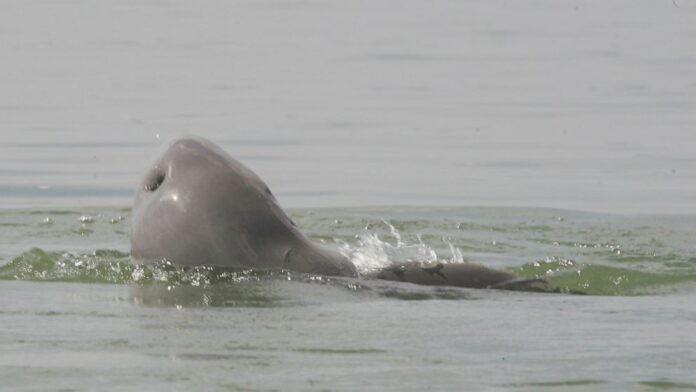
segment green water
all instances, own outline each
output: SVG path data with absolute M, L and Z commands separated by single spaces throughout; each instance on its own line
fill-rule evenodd
M 690 239 L 696 238 L 696 227 L 691 216 L 628 216 L 541 209 L 493 208 L 398 208 L 366 209 L 337 209 L 293 210 L 292 217 L 312 239 L 337 249 L 352 259 L 363 273 L 385 266 L 392 261 L 437 261 L 446 263 L 481 262 L 490 266 L 507 269 L 525 277 L 540 277 L 548 280 L 552 288 L 560 292 L 602 295 L 637 295 L 676 292 L 694 287 L 696 280 L 696 250 Z M 239 271 L 201 267 L 189 269 L 168 265 L 149 267 L 131 265 L 128 251 L 128 209 L 102 209 L 79 210 L 23 210 L 3 212 L 0 226 L 4 238 L 10 238 L 10 249 L 3 249 L 4 264 L 0 269 L 0 279 L 58 281 L 92 283 L 143 284 L 163 283 L 198 286 L 233 283 L 245 280 L 282 279 L 305 279 L 286 271 Z
M 414 260 L 456 263 L 474 261 L 529 277 L 543 277 L 560 293 L 548 294 L 422 286 L 365 279 L 332 278 L 281 271 L 262 271 L 164 265 L 145 267 L 131 265 L 128 250 L 129 210 L 125 208 L 95 208 L 0 211 L 0 234 L 5 241 L 0 251 L 0 375 L 9 390 L 121 390 L 135 387 L 148 390 L 345 390 L 452 390 L 456 389 L 481 390 L 687 390 L 696 388 L 696 259 L 693 242 L 696 226 L 692 216 L 651 216 L 602 214 L 545 209 L 384 207 L 370 208 L 290 210 L 291 217 L 307 235 L 350 256 L 363 273 L 379 267 L 391 260 Z

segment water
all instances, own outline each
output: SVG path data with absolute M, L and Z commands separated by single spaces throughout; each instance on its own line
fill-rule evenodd
M 696 222 L 696 56 L 696 4 L 685 0 L 588 2 L 478 0 L 472 1 L 292 1 L 3 1 L 0 20 L 0 389 L 15 390 L 505 390 L 696 390 Z M 427 287 L 359 279 L 339 279 L 274 271 L 184 270 L 175 266 L 135 267 L 129 257 L 130 204 L 141 173 L 170 140 L 188 133 L 208 137 L 260 175 L 306 234 L 350 256 L 363 272 L 395 260 L 476 261 L 525 276 L 544 276 L 562 295 Z
M 550 207 L 623 212 L 696 212 L 696 166 L 693 130 L 696 123 L 696 63 L 692 43 L 696 32 L 696 6 L 690 1 L 622 1 L 581 3 L 546 0 L 523 2 L 496 0 L 422 2 L 405 0 L 397 7 L 388 1 L 331 2 L 311 1 L 191 2 L 167 1 L 59 1 L 5 2 L 0 13 L 0 86 L 0 149 L 0 201 L 4 205 L 128 205 L 139 174 L 169 140 L 188 133 L 208 137 L 254 169 L 269 185 L 285 207 L 392 205 L 485 205 Z
M 205 268 L 184 269 L 176 266 L 136 267 L 129 263 L 127 234 L 130 217 L 128 208 L 96 208 L 7 210 L 0 215 L 0 233 L 9 245 L 2 249 L 5 265 L 0 268 L 0 315 L 3 327 L 0 367 L 6 389 L 126 389 L 135 385 L 148 390 L 184 390 L 203 386 L 211 390 L 434 389 L 508 390 L 513 391 L 565 388 L 581 390 L 695 388 L 696 263 L 693 240 L 696 228 L 693 216 L 657 215 L 649 216 L 617 215 L 545 209 L 501 208 L 396 208 L 291 209 L 291 218 L 313 239 L 348 254 L 363 272 L 392 260 L 477 261 L 523 275 L 546 277 L 555 288 L 576 294 L 541 294 L 453 288 L 437 288 L 362 279 L 332 278 L 277 271 L 239 271 Z

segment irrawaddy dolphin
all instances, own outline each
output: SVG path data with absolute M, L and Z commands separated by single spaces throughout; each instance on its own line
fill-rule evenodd
M 358 271 L 348 258 L 305 237 L 280 207 L 267 185 L 253 172 L 210 141 L 197 137 L 188 137 L 173 142 L 169 148 L 146 172 L 137 190 L 132 213 L 131 256 L 136 263 L 156 263 L 164 260 L 176 264 L 188 266 L 200 265 L 268 269 L 285 269 L 299 272 L 332 276 L 358 277 Z M 524 280 L 509 272 L 492 269 L 474 263 L 433 263 L 405 262 L 391 264 L 371 276 L 382 279 L 429 285 L 446 285 L 479 288 L 532 289 L 537 280 Z

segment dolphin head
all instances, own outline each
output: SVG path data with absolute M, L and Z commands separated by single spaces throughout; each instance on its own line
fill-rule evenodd
M 164 260 L 183 265 L 211 265 L 268 268 L 286 268 L 299 271 L 335 275 L 356 275 L 355 268 L 349 260 L 306 239 L 280 207 L 270 190 L 256 174 L 209 141 L 199 137 L 188 137 L 176 141 L 147 169 L 138 187 L 133 208 L 131 238 L 131 256 L 137 262 L 154 262 Z

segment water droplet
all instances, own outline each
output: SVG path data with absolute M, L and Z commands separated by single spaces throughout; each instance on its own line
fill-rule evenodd
M 82 224 L 92 223 L 95 221 L 93 216 L 88 215 L 84 215 L 80 217 L 79 220 Z
M 112 224 L 115 224 L 124 220 L 125 220 L 125 217 L 123 216 L 120 216 L 110 219 L 110 223 Z

